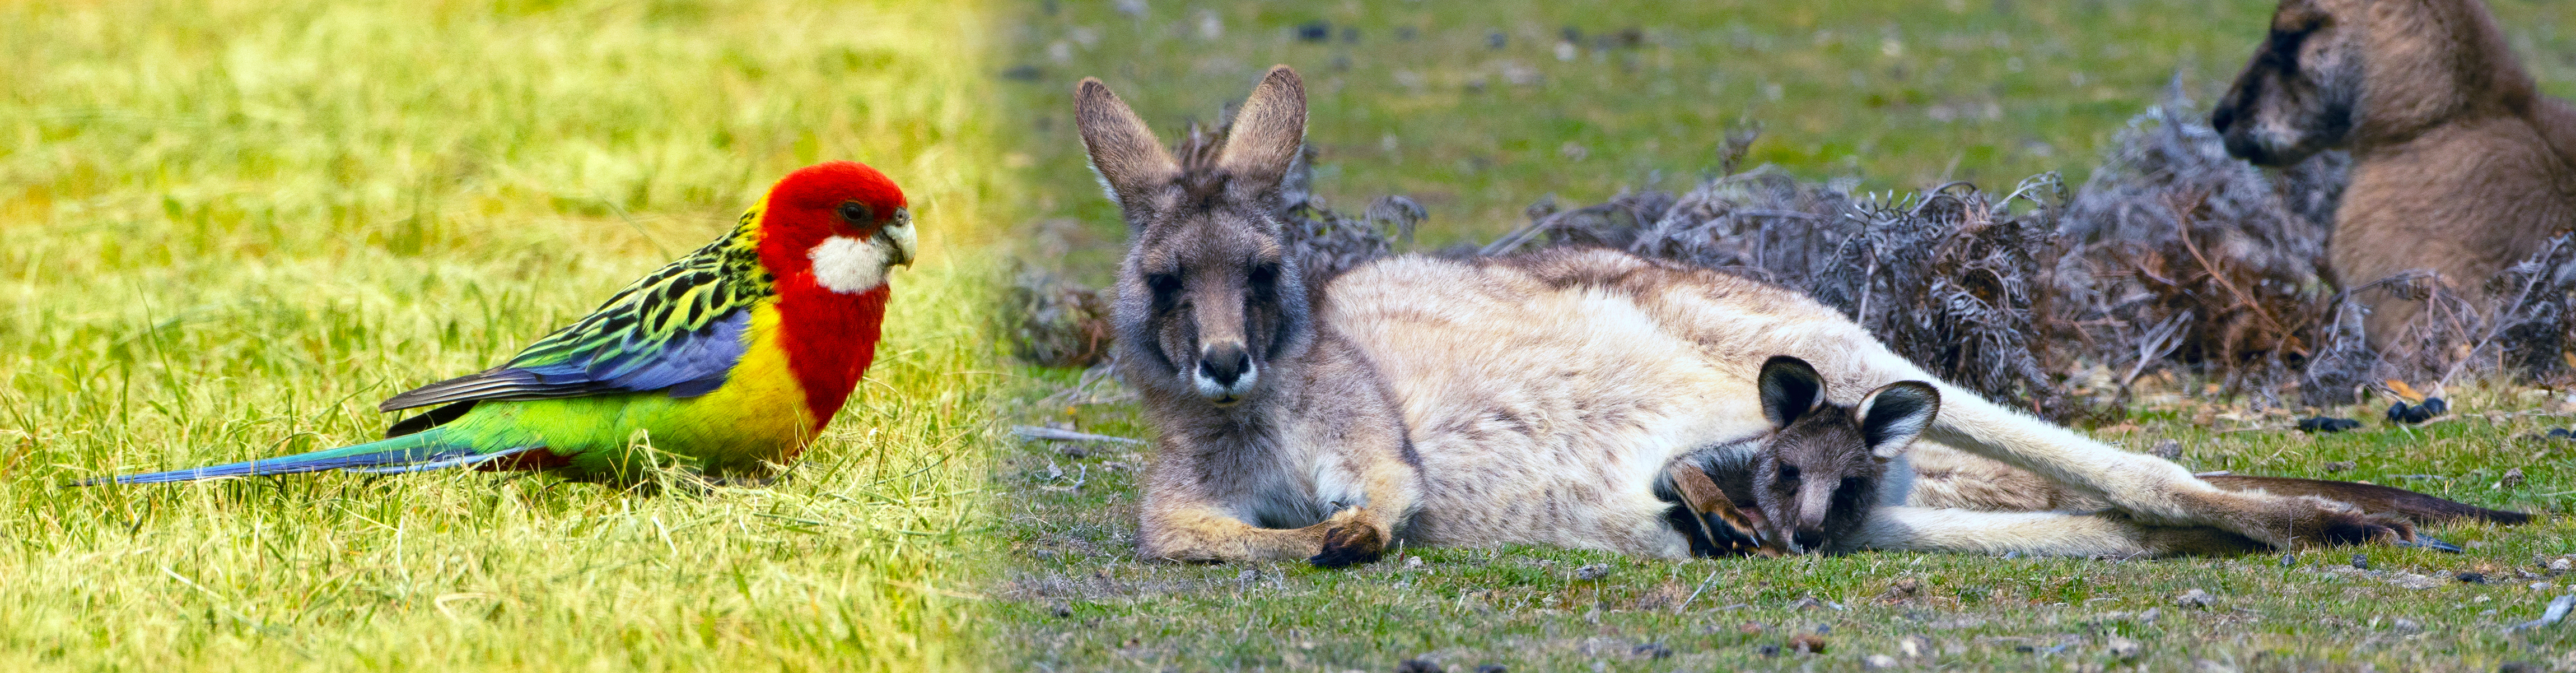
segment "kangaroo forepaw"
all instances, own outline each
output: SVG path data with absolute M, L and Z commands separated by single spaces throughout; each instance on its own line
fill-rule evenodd
M 1356 564 L 1374 562 L 1380 559 L 1385 549 L 1386 540 L 1374 526 L 1358 522 L 1348 522 L 1326 530 L 1320 553 L 1308 558 L 1309 563 L 1319 568 L 1334 569 L 1346 567 Z

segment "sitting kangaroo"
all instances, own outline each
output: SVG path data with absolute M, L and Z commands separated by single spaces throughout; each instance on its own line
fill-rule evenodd
M 1858 548 L 2085 554 L 2154 554 L 2198 551 L 2214 535 L 2276 547 L 2414 540 L 2411 524 L 2322 498 L 2220 490 L 2172 462 L 2111 447 L 1988 402 L 1923 372 L 1834 310 L 1780 286 L 1603 250 L 1562 249 L 1503 259 L 1451 260 L 1406 255 L 1373 261 L 1331 279 L 1307 278 L 1281 240 L 1279 185 L 1302 145 L 1305 109 L 1301 80 L 1284 65 L 1270 70 L 1240 109 L 1226 138 L 1167 151 L 1143 121 L 1096 78 L 1079 83 L 1076 121 L 1093 166 L 1132 231 L 1116 285 L 1117 366 L 1159 433 L 1140 512 L 1140 553 L 1147 558 L 1196 561 L 1304 558 L 1326 568 L 1373 560 L 1398 539 L 1418 546 L 1530 543 L 1668 557 L 1688 556 L 1693 542 L 1667 517 L 1675 459 L 1708 451 L 1755 451 L 1796 426 L 1765 406 L 1758 380 L 1772 355 L 1790 355 L 1810 365 L 1820 403 L 1851 410 L 1872 453 L 1893 453 L 1918 436 L 2011 465 L 2108 505 L 2093 515 L 1879 506 L 1844 536 L 1799 521 L 1789 537 Z

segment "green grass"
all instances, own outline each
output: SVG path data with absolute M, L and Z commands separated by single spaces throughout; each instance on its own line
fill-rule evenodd
M 991 347 L 983 315 L 998 268 L 983 256 L 1008 187 L 991 126 L 983 9 L 971 3 L 416 2 L 144 2 L 0 3 L 0 243 L 0 588 L 0 670 L 913 670 L 973 667 L 970 586 L 990 429 Z M 586 311 L 624 283 L 720 233 L 772 180 L 800 165 L 838 157 L 871 162 L 905 185 L 924 224 L 924 262 L 902 274 L 878 365 L 843 415 L 783 486 L 649 497 L 544 478 L 462 473 L 380 478 L 335 474 L 152 487 L 61 489 L 65 479 L 282 454 L 359 441 L 383 430 L 374 401 L 414 385 L 483 368 Z
M 1317 189 L 1337 208 L 1355 211 L 1378 194 L 1410 194 L 1432 210 L 1423 245 L 1490 236 L 1520 223 L 1524 206 L 1550 192 L 1569 203 L 1593 203 L 1625 189 L 1678 189 L 1717 164 L 1712 152 L 1729 127 L 1762 127 L 1750 161 L 1776 163 L 1807 179 L 1857 178 L 1863 190 L 1918 189 L 1949 178 L 2001 185 L 2052 169 L 2079 185 L 2122 124 L 2153 103 L 2178 68 L 2204 107 L 2223 89 L 2262 34 L 2273 3 L 2181 1 L 1772 3 L 1727 0 L 1701 3 L 1151 2 L 1132 15 L 1112 3 L 1024 3 L 1002 18 L 1002 98 L 1016 114 L 1010 163 L 1034 167 L 1026 258 L 1100 280 L 1121 250 L 1124 232 L 1087 172 L 1070 123 L 1069 88 L 1079 76 L 1100 76 L 1169 138 L 1188 121 L 1213 122 L 1271 62 L 1295 65 L 1308 79 Z M 1899 656 L 1907 636 L 1925 637 L 1931 654 L 1904 664 L 1922 670 L 2491 670 L 2511 660 L 2576 671 L 2576 624 L 2511 636 L 2502 627 L 2532 618 L 2576 576 L 2553 577 L 2541 562 L 2576 551 L 2576 524 L 2562 519 L 2522 528 L 2454 526 L 2430 532 L 2470 548 L 2460 556 L 2396 548 L 2313 550 L 2294 557 L 2107 561 L 1881 553 L 1829 558 L 1660 561 L 1540 548 L 1414 550 L 1422 565 L 1399 560 L 1333 573 L 1289 563 L 1183 566 L 1139 562 L 1134 555 L 1136 484 L 1149 455 L 1137 448 L 1027 443 L 996 458 L 997 533 L 1009 555 L 989 588 L 1006 667 L 1033 670 L 1386 671 L 1425 654 L 1457 673 L 1494 663 L 1516 671 L 1860 670 L 1867 655 Z M 2454 399 L 2462 418 L 2412 429 L 2387 427 L 2369 407 L 2327 411 L 2371 423 L 2358 432 L 2316 437 L 2283 430 L 2218 432 L 2254 424 L 2286 427 L 2291 416 L 2171 393 L 2139 408 L 2133 424 L 2096 433 L 2135 449 L 2176 438 L 2194 468 L 2377 481 L 2489 506 L 2562 513 L 2576 506 L 2576 444 L 2523 441 L 2520 436 L 2571 423 L 2560 393 L 2480 389 Z M 2491 3 L 2546 92 L 2576 97 L 2576 25 L 2556 2 L 2500 0 Z M 1030 370 L 1006 416 L 1128 437 L 1149 437 L 1131 402 L 1037 403 L 1074 381 L 1070 373 Z M 2349 566 L 2355 552 L 2381 572 L 2485 572 L 2490 585 L 2442 580 L 2423 590 L 2320 569 Z M 1823 654 L 1765 653 L 1818 630 L 1829 646 Z M 1332 26 L 1327 42 L 1298 41 L 1293 28 L 1318 19 Z M 2206 610 L 2171 602 L 2190 588 L 2216 597 Z M 1568 25 L 1581 35 L 1570 61 L 1555 52 Z M 2113 636 L 2144 643 L 2134 659 L 2111 651 Z M 1581 580 L 1577 567 L 1606 564 L 1606 577 Z M 1617 46 L 1620 31 L 1635 27 L 1638 46 Z M 2524 482 L 2498 485 L 2516 467 Z

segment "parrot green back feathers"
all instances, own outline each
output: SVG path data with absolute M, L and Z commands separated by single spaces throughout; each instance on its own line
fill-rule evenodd
M 845 402 L 871 361 L 890 291 L 883 279 L 892 266 L 910 263 L 914 253 L 910 214 L 900 189 L 876 170 L 853 162 L 830 162 L 800 169 L 781 180 L 724 235 L 623 288 L 591 314 L 532 343 L 502 366 L 406 391 L 381 403 L 382 411 L 435 407 L 392 426 L 385 440 L 303 454 L 190 469 L 90 479 L 75 485 L 174 482 L 216 477 L 344 470 L 384 473 L 460 467 L 553 470 L 581 480 L 632 481 L 666 457 L 703 474 L 759 476 L 797 456 Z

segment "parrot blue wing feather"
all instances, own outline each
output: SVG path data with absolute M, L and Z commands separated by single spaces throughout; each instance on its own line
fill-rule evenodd
M 683 398 L 706 394 L 722 386 L 749 347 L 746 338 L 754 308 L 774 295 L 773 280 L 759 264 L 753 245 L 757 212 L 746 215 L 734 234 L 702 248 L 627 287 L 585 318 L 530 345 L 505 365 L 463 377 L 437 382 L 397 395 L 379 405 L 386 411 L 475 400 L 526 400 L 656 391 Z

